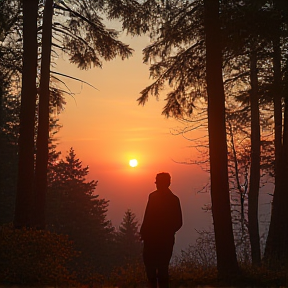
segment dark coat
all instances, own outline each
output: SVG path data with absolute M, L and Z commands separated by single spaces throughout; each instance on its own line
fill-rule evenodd
M 182 224 L 182 215 L 180 203 L 179 198 L 171 192 L 169 188 L 161 190 L 156 190 L 150 194 L 146 208 L 142 225 L 140 229 L 140 232 L 142 240 L 150 242 L 165 242 L 169 239 L 173 239 L 176 232 L 181 228 Z

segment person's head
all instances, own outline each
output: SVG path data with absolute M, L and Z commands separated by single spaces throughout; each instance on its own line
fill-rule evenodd
M 156 176 L 156 180 L 155 182 L 157 189 L 159 189 L 168 188 L 170 186 L 171 182 L 171 177 L 169 173 L 163 172 L 162 173 L 158 173 Z

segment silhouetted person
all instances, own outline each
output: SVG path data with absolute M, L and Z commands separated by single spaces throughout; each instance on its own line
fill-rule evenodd
M 150 288 L 157 288 L 157 280 L 160 288 L 165 288 L 169 287 L 169 278 L 168 269 L 173 250 L 175 239 L 175 233 L 182 227 L 182 213 L 179 198 L 171 192 L 169 188 L 171 180 L 169 173 L 159 173 L 156 177 L 156 183 L 157 190 L 153 192 L 149 195 L 149 199 L 146 208 L 142 225 L 140 229 L 141 238 L 144 242 L 143 255 L 143 259 Z

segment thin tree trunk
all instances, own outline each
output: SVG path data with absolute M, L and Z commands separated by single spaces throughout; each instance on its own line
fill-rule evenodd
M 282 108 L 281 85 L 281 61 L 280 38 L 276 36 L 273 42 L 274 55 L 273 56 L 274 80 L 274 107 L 275 135 L 274 133 L 275 141 L 275 164 L 274 168 L 275 172 L 275 184 L 270 223 L 269 230 L 267 238 L 264 258 L 266 263 L 271 267 L 277 269 L 283 260 L 285 246 L 287 245 L 284 237 L 285 223 L 288 219 L 283 218 L 285 211 L 284 199 L 287 192 L 282 187 L 285 180 L 283 155 L 282 138 Z
M 241 227 L 240 231 L 241 237 L 241 243 L 244 243 L 243 249 L 244 257 L 244 263 L 248 263 L 250 254 L 247 250 L 244 240 L 247 233 L 246 234 L 245 223 L 245 213 L 244 208 L 245 196 L 247 192 L 248 181 L 247 180 L 247 175 L 245 175 L 245 181 L 243 186 L 241 186 L 240 182 L 238 164 L 237 154 L 235 146 L 234 138 L 234 134 L 231 123 L 229 121 L 228 126 L 231 139 L 232 152 L 233 160 L 235 168 L 235 175 L 237 186 L 238 191 L 240 198 L 240 219 Z
M 204 0 L 206 45 L 206 69 L 208 102 L 208 119 L 209 141 L 210 165 L 211 187 L 212 212 L 214 225 L 216 248 L 218 273 L 219 277 L 228 278 L 238 273 L 238 269 L 232 225 L 229 190 L 228 177 L 227 150 L 226 130 L 225 119 L 225 99 L 222 74 L 222 59 L 219 16 L 219 4 L 218 0 Z
M 35 226 L 39 229 L 45 229 L 45 213 L 47 185 L 48 150 L 49 134 L 49 118 L 50 114 L 49 112 L 50 108 L 49 104 L 50 92 L 49 90 L 50 78 L 51 50 L 52 40 L 52 28 L 53 6 L 53 0 L 46 0 L 44 10 L 43 19 L 42 42 L 41 69 L 39 104 L 39 112 L 38 129 L 36 147 L 37 146 L 35 176 L 35 200 L 33 220 Z
M 283 166 L 283 176 L 282 178 L 283 182 L 282 187 L 284 196 L 283 198 L 284 206 L 284 219 L 287 221 L 284 221 L 285 228 L 284 231 L 284 240 L 286 244 L 285 246 L 284 257 L 284 262 L 286 274 L 286 285 L 287 287 L 288 279 L 288 248 L 287 244 L 288 240 L 288 220 L 287 222 L 288 216 L 288 180 L 287 182 L 288 176 L 288 98 L 287 94 L 288 90 L 286 87 L 284 94 L 283 92 L 284 98 L 284 121 L 283 126 L 284 124 L 283 133 L 283 155 L 282 153 L 284 163 Z M 287 16 L 288 10 L 288 5 L 287 1 L 280 1 L 278 0 L 277 7 L 279 4 L 279 8 L 286 13 L 286 17 L 285 21 L 286 25 L 288 24 L 288 20 Z M 288 67 L 288 61 L 286 57 L 286 67 Z
M 260 239 L 259 233 L 258 210 L 259 189 L 260 181 L 260 124 L 259 113 L 258 90 L 258 86 L 257 63 L 256 52 L 252 51 L 250 58 L 250 67 L 251 89 L 250 97 L 251 109 L 251 162 L 249 187 L 248 202 L 248 228 L 251 248 L 252 264 L 256 266 L 259 266 L 261 262 Z
M 23 60 L 22 79 L 21 102 L 20 119 L 19 152 L 17 190 L 15 206 L 14 226 L 17 227 L 30 226 L 30 216 L 33 193 L 34 169 L 34 132 L 35 120 L 36 98 L 37 54 L 38 45 L 37 44 L 37 24 L 38 0 L 23 0 Z
M 287 275 L 288 277 L 288 249 L 287 245 L 288 239 L 288 220 L 287 222 L 288 216 L 288 181 L 287 182 L 288 176 L 288 98 L 286 95 L 285 99 L 284 114 L 284 119 L 283 140 L 283 155 L 282 153 L 284 163 L 283 166 L 283 181 L 282 188 L 284 192 L 283 203 L 284 203 L 283 208 L 284 214 L 283 216 L 285 220 L 283 221 L 285 226 L 284 227 L 284 233 L 283 237 L 285 242 L 284 247 L 284 257 L 283 261 L 286 268 L 286 279 L 288 280 Z
M 0 71 L 0 133 L 2 133 L 2 128 L 3 120 L 4 104 L 3 106 L 4 98 L 4 78 L 2 73 Z

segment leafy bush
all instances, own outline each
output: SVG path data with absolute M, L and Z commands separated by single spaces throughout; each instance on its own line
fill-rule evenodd
M 131 261 L 125 265 L 118 267 L 115 268 L 111 274 L 109 278 L 109 283 L 106 284 L 110 286 L 125 287 L 136 287 L 143 286 L 144 283 L 146 283 L 146 275 L 144 266 L 142 262 L 143 261 Z
M 191 266 L 187 265 L 182 265 L 181 263 L 177 263 L 177 265 L 171 265 L 169 272 L 170 276 L 171 287 L 192 287 L 200 285 L 212 285 L 216 284 L 217 280 L 217 271 L 216 267 L 210 267 L 208 268 L 197 265 L 197 266 L 192 263 L 191 262 Z
M 240 263 L 240 266 L 245 284 L 247 283 L 251 286 L 258 287 L 287 287 L 287 272 L 285 268 L 281 269 L 274 270 L 274 271 L 269 269 L 263 265 L 261 266 L 263 267 L 254 267 L 251 265 L 241 265 Z
M 73 248 L 72 242 L 66 236 L 53 233 L 48 231 L 28 229 L 15 229 L 10 225 L 4 225 L 0 227 L 0 278 L 2 283 L 27 284 L 56 285 L 67 284 L 71 285 L 75 284 L 75 273 L 71 273 L 68 269 L 69 262 L 79 254 Z

